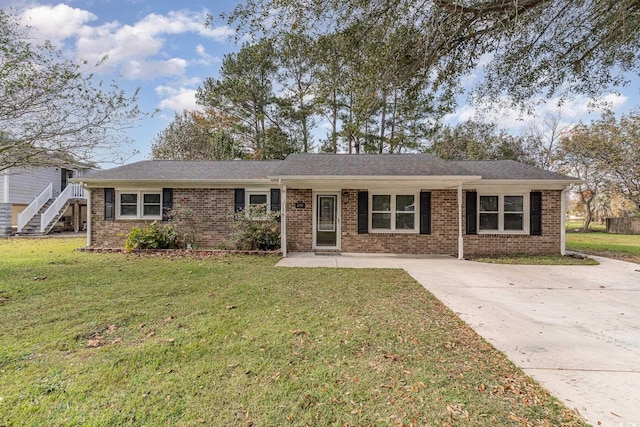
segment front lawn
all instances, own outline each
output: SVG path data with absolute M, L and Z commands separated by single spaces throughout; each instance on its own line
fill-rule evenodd
M 640 235 L 628 235 L 612 234 L 601 232 L 591 232 L 587 233 L 567 232 L 566 237 L 566 249 L 589 254 L 618 258 L 640 263 Z
M 474 426 L 586 426 L 579 418 L 533 382 L 411 278 L 400 270 L 302 269 L 274 268 L 277 257 L 225 257 L 198 259 L 143 257 L 133 255 L 80 253 L 72 250 L 85 242 L 78 239 L 49 239 L 41 240 L 0 240 L 0 426 L 60 425 L 299 426 L 308 425 L 363 426 L 367 425 Z

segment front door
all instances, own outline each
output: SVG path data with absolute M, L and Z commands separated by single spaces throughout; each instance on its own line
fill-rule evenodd
M 321 249 L 339 249 L 339 203 L 338 193 L 324 193 L 315 195 L 314 241 L 315 247 Z

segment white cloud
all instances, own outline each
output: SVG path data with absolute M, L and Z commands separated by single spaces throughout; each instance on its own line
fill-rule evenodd
M 155 88 L 156 92 L 162 99 L 159 105 L 159 109 L 171 109 L 177 112 L 180 112 L 184 110 L 195 110 L 200 109 L 196 102 L 196 90 L 185 87 L 178 88 L 167 86 L 159 86 Z
M 61 4 L 55 6 L 36 6 L 25 10 L 23 16 L 28 19 L 35 33 L 51 40 L 57 44 L 73 42 L 77 59 L 86 60 L 91 64 L 97 63 L 106 56 L 108 60 L 94 72 L 104 74 L 120 71 L 123 77 L 133 79 L 147 79 L 164 76 L 182 75 L 189 62 L 181 58 L 174 58 L 167 60 L 161 56 L 168 56 L 163 50 L 166 37 L 190 33 L 221 42 L 226 40 L 235 33 L 229 26 L 205 27 L 206 12 L 173 11 L 163 15 L 153 13 L 130 25 L 114 21 L 95 26 L 87 25 L 98 18 L 88 11 Z M 195 49 L 201 61 L 205 59 L 214 62 L 215 58 L 207 54 L 203 49 Z
M 196 62 L 201 65 L 210 65 L 213 63 L 217 63 L 221 62 L 220 58 L 216 56 L 211 55 L 207 53 L 205 47 L 200 44 L 196 46 L 195 52 L 200 57 Z
M 86 24 L 97 19 L 97 16 L 88 11 L 71 7 L 65 4 L 59 4 L 55 6 L 35 6 L 25 10 L 21 16 L 22 20 L 33 28 L 33 35 L 40 38 L 48 40 L 57 45 L 64 41 L 65 39 L 76 36 L 81 28 Z
M 144 61 L 140 62 L 135 60 L 131 60 L 123 65 L 121 71 L 122 76 L 129 79 L 152 79 L 161 76 L 179 76 L 184 74 L 188 62 L 180 58 L 173 58 L 166 61 Z
M 605 108 L 616 110 L 623 106 L 628 100 L 627 96 L 610 93 L 595 100 L 583 95 L 561 102 L 560 98 L 552 98 L 538 105 L 531 114 L 527 114 L 517 109 L 513 109 L 497 107 L 496 104 L 485 104 L 485 107 L 467 104 L 463 105 L 455 112 L 444 117 L 443 122 L 453 124 L 470 120 L 475 120 L 489 122 L 495 122 L 499 128 L 506 129 L 517 132 L 526 129 L 536 121 L 551 114 L 555 116 L 559 113 L 566 125 L 580 121 L 587 122 L 599 118 Z

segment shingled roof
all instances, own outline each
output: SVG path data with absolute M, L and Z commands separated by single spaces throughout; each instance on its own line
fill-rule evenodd
M 110 169 L 93 172 L 82 177 L 81 181 L 100 181 L 104 180 L 123 181 L 139 180 L 144 181 L 220 181 L 267 180 L 274 170 L 282 161 L 243 161 L 239 160 L 219 161 L 192 161 L 170 160 L 149 160 L 134 163 Z
M 525 164 L 511 160 L 475 160 L 471 161 L 467 160 L 465 161 L 449 161 L 448 163 L 466 170 L 472 175 L 481 175 L 483 180 L 556 180 L 577 181 L 576 178 L 561 174 L 541 169 L 534 166 Z
M 429 154 L 297 154 L 292 154 L 275 169 L 273 176 L 278 177 L 329 177 L 336 176 L 340 177 L 351 176 L 363 177 L 368 176 L 463 176 L 475 175 L 462 167 L 454 166 L 449 162 Z
M 323 179 L 352 177 L 356 179 L 371 177 L 386 177 L 400 179 L 407 177 L 452 177 L 464 179 L 501 180 L 537 180 L 577 182 L 574 178 L 510 160 L 480 161 L 447 161 L 429 154 L 292 154 L 284 160 L 268 161 L 174 161 L 170 160 L 142 161 L 106 170 L 95 171 L 74 180 L 88 182 L 127 181 L 164 182 L 206 182 L 267 181 L 280 178 L 297 179 L 319 178 Z

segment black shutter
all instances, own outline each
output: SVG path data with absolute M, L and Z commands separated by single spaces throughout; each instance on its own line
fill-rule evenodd
M 280 189 L 271 189 L 270 192 L 270 210 L 273 211 L 279 211 L 281 210 Z
M 466 234 L 477 234 L 477 192 L 466 192 Z
M 245 190 L 243 189 L 235 189 L 234 207 L 234 211 L 237 212 L 244 210 L 245 206 Z
M 431 234 L 431 192 L 420 192 L 420 234 Z
M 162 221 L 168 221 L 170 217 L 170 211 L 173 207 L 173 188 L 163 188 L 162 193 Z
M 368 234 L 368 199 L 369 199 L 367 191 L 359 191 L 358 194 L 358 234 Z
M 530 192 L 530 235 L 542 235 L 542 192 Z
M 104 220 L 114 221 L 115 217 L 115 192 L 114 188 L 104 188 Z

